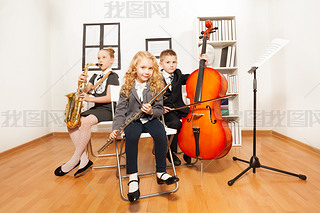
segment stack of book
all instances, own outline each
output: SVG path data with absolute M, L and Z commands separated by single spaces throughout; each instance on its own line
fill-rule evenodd
M 212 20 L 213 27 L 218 27 L 218 28 L 215 33 L 213 33 L 209 40 L 210 41 L 232 41 L 236 40 L 236 36 L 235 21 L 234 19 L 230 20 Z M 206 30 L 205 23 L 206 20 L 200 20 L 200 32 Z
M 239 93 L 238 80 L 238 76 L 235 74 L 223 74 L 226 79 L 228 83 L 228 86 L 227 93 Z
M 233 146 L 237 146 L 241 145 L 241 138 L 240 134 L 239 125 L 238 121 L 234 120 L 229 120 L 229 127 L 231 131 L 232 135 L 232 139 L 233 143 L 232 144 Z
M 221 102 L 221 114 L 222 116 L 226 116 L 229 115 L 229 108 L 228 99 L 223 99 Z

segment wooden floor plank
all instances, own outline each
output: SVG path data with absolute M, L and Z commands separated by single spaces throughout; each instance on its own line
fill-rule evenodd
M 318 212 L 320 208 L 320 155 L 296 144 L 291 143 L 270 133 L 258 134 L 257 141 L 257 154 L 261 164 L 295 173 L 307 175 L 308 180 L 304 181 L 296 177 L 261 168 L 256 169 L 255 175 L 251 169 L 231 186 L 227 184 L 228 180 L 232 179 L 247 167 L 246 163 L 232 160 L 233 156 L 249 161 L 252 154 L 252 134 L 243 134 L 241 147 L 233 147 L 228 155 L 222 159 L 203 161 L 203 176 L 201 180 L 200 167 L 200 162 L 190 167 L 176 167 L 177 173 L 180 179 L 178 192 L 153 198 L 142 199 L 135 203 L 121 200 L 118 181 L 115 168 L 105 169 L 96 169 L 79 178 L 73 178 L 74 171 L 63 177 L 56 177 L 53 173 L 54 169 L 68 160 L 72 155 L 74 148 L 69 137 L 59 134 L 43 138 L 36 143 L 30 144 L 12 152 L 6 152 L 0 156 L 0 212 L 184 212 L 232 212 Z M 143 139 L 139 145 L 139 173 L 154 169 L 154 157 L 151 153 L 153 143 L 148 139 Z M 141 193 L 153 192 L 159 189 L 167 189 L 172 186 L 159 186 L 156 182 L 156 176 L 142 177 L 140 185 Z M 104 136 L 96 135 L 93 138 L 94 150 L 98 149 L 106 140 Z M 115 159 L 91 158 L 96 165 L 107 163 L 111 164 L 115 163 Z M 114 152 L 114 146 L 112 145 L 105 151 L 109 153 Z M 124 193 L 127 193 L 127 180 L 124 180 Z M 172 169 L 168 169 L 168 173 L 172 173 Z

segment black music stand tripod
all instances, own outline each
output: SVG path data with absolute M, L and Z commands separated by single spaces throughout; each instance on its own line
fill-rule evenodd
M 299 177 L 299 179 L 306 180 L 307 178 L 306 176 L 301 174 L 297 174 L 281 170 L 266 166 L 260 164 L 259 159 L 256 155 L 256 100 L 257 86 L 256 71 L 258 67 L 253 67 L 248 71 L 251 75 L 252 73 L 254 74 L 253 85 L 254 101 L 253 105 L 254 109 L 253 131 L 253 155 L 250 160 L 250 162 L 245 160 L 240 159 L 236 157 L 232 157 L 235 162 L 236 160 L 244 162 L 249 164 L 249 166 L 233 179 L 228 181 L 228 185 L 231 186 L 233 185 L 235 181 L 252 168 L 254 174 L 256 172 L 256 168 L 260 168 L 260 167 L 278 172 L 294 176 Z

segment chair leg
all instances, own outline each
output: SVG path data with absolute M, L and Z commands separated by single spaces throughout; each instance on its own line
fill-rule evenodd
M 90 154 L 95 157 L 104 157 L 115 156 L 116 154 L 115 153 L 109 154 L 94 154 L 93 151 L 92 146 L 91 139 L 90 139 L 87 145 L 87 149 L 88 147 L 87 152 L 90 148 Z
M 168 151 L 170 156 L 171 162 L 175 162 L 173 160 L 172 154 L 170 146 Z M 174 163 L 172 163 L 172 168 L 175 176 L 176 176 L 176 172 Z M 172 139 L 171 138 L 171 140 L 172 140 Z
M 119 187 L 121 196 L 124 200 L 128 200 L 128 198 L 124 195 L 123 190 L 123 186 L 122 179 L 129 178 L 129 176 L 122 176 L 121 172 L 120 163 L 121 151 L 119 152 L 117 143 L 115 143 L 116 156 L 117 162 L 118 173 L 119 183 Z M 172 193 L 178 190 L 179 185 L 177 181 L 176 186 L 174 189 L 160 192 L 147 194 L 145 195 L 140 195 L 140 199 L 145 198 L 147 198 L 161 195 L 166 194 Z M 143 176 L 157 173 L 155 171 L 153 172 L 143 173 L 139 173 L 138 176 Z M 171 150 L 169 147 L 169 154 L 172 161 L 173 163 L 173 159 Z M 173 170 L 175 177 L 176 175 L 176 171 L 174 165 L 173 166 Z M 121 149 L 122 149 L 124 141 L 122 141 L 121 144 Z
M 98 158 L 101 157 L 112 157 L 116 156 L 116 153 L 106 154 L 94 154 L 91 141 L 91 137 L 87 145 L 87 153 L 89 157 L 89 153 L 94 157 Z M 113 164 L 115 165 L 111 165 L 97 166 L 93 166 L 92 169 L 96 169 L 109 168 L 113 168 L 117 167 L 117 164 Z M 122 166 L 126 166 L 124 165 L 119 165 Z
M 123 199 L 128 200 L 128 198 L 124 196 L 123 192 L 122 177 L 121 173 L 120 160 L 120 156 L 117 143 L 115 143 L 116 158 L 117 162 L 118 175 L 119 181 L 119 185 L 120 193 Z
M 121 140 L 120 147 L 120 149 L 119 154 L 116 150 L 116 154 L 119 155 L 119 163 L 120 165 L 125 167 L 127 165 L 121 165 L 121 158 L 123 154 L 124 154 L 126 153 L 121 151 L 123 150 L 124 139 L 123 137 Z M 117 143 L 116 140 L 115 143 Z M 117 145 L 116 146 L 117 148 Z

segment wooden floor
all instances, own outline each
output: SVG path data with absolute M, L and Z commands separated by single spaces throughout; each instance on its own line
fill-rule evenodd
M 56 177 L 52 172 L 70 157 L 73 151 L 73 144 L 67 136 L 61 135 L 56 135 L 43 139 L 39 142 L 10 153 L 5 153 L 0 156 L 0 212 L 114 212 L 233 212 L 320 212 L 320 155 L 314 152 L 290 143 L 269 134 L 258 135 L 257 142 L 257 154 L 260 164 L 300 174 L 304 174 L 308 177 L 305 181 L 293 176 L 258 168 L 255 174 L 251 170 L 235 182 L 233 186 L 228 186 L 227 182 L 246 168 L 248 164 L 232 160 L 233 155 L 248 161 L 252 155 L 252 135 L 243 135 L 242 147 L 233 147 L 227 156 L 218 160 L 204 161 L 204 170 L 202 180 L 200 172 L 200 163 L 190 167 L 177 167 L 177 172 L 180 179 L 178 191 L 172 194 L 150 198 L 142 199 L 135 203 L 122 200 L 120 196 L 118 180 L 116 176 L 116 169 L 96 169 L 77 179 L 73 178 L 73 172 L 63 177 Z M 146 139 L 140 142 L 139 161 L 139 172 L 143 172 L 154 168 L 154 158 L 151 153 L 151 142 Z M 170 186 L 158 186 L 154 175 L 147 177 L 141 177 L 140 188 L 142 194 L 155 191 L 159 189 L 166 189 Z M 105 137 L 94 136 L 93 141 L 95 149 L 99 148 L 105 141 Z M 115 159 L 99 159 L 91 158 L 96 165 L 115 162 Z M 112 152 L 114 148 L 110 147 L 106 152 Z

